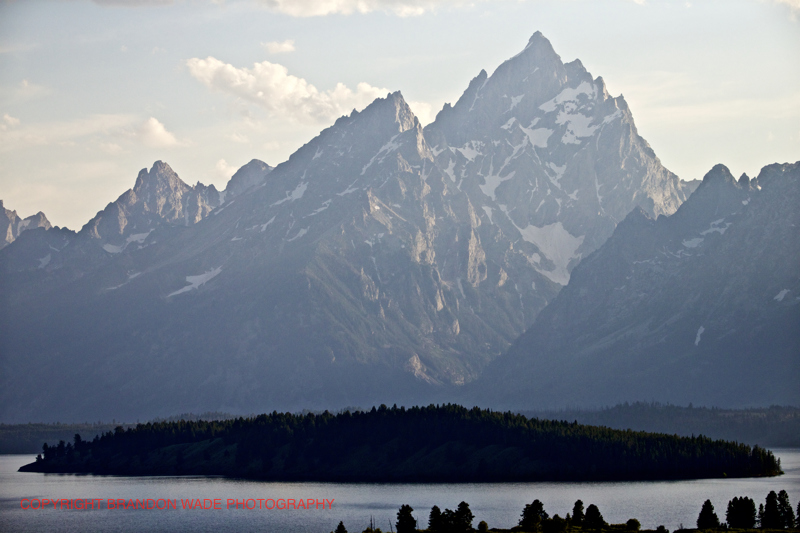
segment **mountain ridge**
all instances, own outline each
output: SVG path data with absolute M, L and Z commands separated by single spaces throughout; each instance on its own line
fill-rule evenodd
M 685 197 L 684 186 L 661 163 L 637 132 L 625 100 L 609 97 L 601 78 L 593 79 L 578 61 L 564 65 L 543 35 L 535 33 L 522 53 L 502 64 L 491 76 L 482 70 L 455 105 L 447 107 L 424 129 L 398 91 L 339 119 L 274 168 L 251 162 L 234 175 L 223 194 L 210 187 L 186 185 L 163 161 L 140 173 L 134 186 L 77 234 L 44 232 L 18 241 L 0 254 L 0 266 L 7 281 L 0 295 L 8 303 L 1 320 L 11 335 L 2 341 L 9 356 L 2 359 L 1 418 L 54 416 L 139 417 L 167 416 L 176 410 L 250 412 L 256 409 L 324 408 L 375 403 L 415 403 L 445 397 L 478 378 L 486 366 L 503 353 L 568 282 L 573 268 L 609 236 L 617 222 L 637 205 L 653 216 L 673 212 Z M 50 386 L 39 392 L 36 383 L 44 374 Z M 52 255 L 46 267 L 38 268 L 45 253 Z
M 794 229 L 800 220 L 795 201 L 800 197 L 800 163 L 767 165 L 753 181 L 744 176 L 737 181 L 723 164 L 714 167 L 689 199 L 671 216 L 653 220 L 640 210 L 633 210 L 602 248 L 581 262 L 569 284 L 529 329 L 475 384 L 487 391 L 503 383 L 503 391 L 493 400 L 486 394 L 482 400 L 541 407 L 611 404 L 617 401 L 648 400 L 742 407 L 775 404 L 797 404 L 800 400 L 795 385 L 800 376 L 799 299 L 792 295 L 800 289 L 797 271 L 789 265 L 800 264 L 800 242 Z M 569 387 L 556 377 L 570 375 Z

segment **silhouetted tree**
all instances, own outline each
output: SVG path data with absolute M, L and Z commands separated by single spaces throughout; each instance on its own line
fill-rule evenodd
M 455 522 L 455 531 L 459 533 L 472 531 L 472 523 L 474 519 L 474 516 L 469 507 L 468 503 L 462 501 L 454 514 Z
M 413 509 L 410 505 L 402 505 L 397 514 L 397 521 L 395 525 L 396 527 L 397 533 L 412 533 L 416 531 L 416 521 L 412 515 Z
M 586 529 L 599 531 L 606 526 L 604 519 L 597 506 L 591 503 L 587 508 L 584 520 L 584 528 Z
M 669 533 L 669 530 L 664 527 L 666 526 L 662 525 L 659 525 L 656 530 L 657 533 Z
M 777 501 L 778 507 L 778 512 L 783 524 L 782 528 L 792 529 L 795 525 L 795 517 L 794 512 L 789 501 L 788 493 L 784 490 L 781 490 L 778 495 Z
M 627 531 L 631 531 L 638 532 L 641 528 L 641 524 L 638 519 L 632 518 L 626 522 L 626 529 Z
M 578 499 L 575 503 L 573 508 L 571 520 L 571 524 L 578 526 L 582 526 L 585 518 L 584 511 L 584 506 L 582 500 Z
M 569 524 L 566 520 L 560 517 L 557 514 L 550 519 L 544 519 L 542 522 L 542 529 L 543 533 L 564 533 L 567 531 Z
M 347 533 L 347 531 L 342 521 L 341 520 L 336 528 L 334 533 Z
M 543 504 L 540 500 L 536 499 L 530 504 L 526 504 L 521 515 L 518 526 L 530 531 L 540 531 L 542 521 L 548 518 L 548 514 L 544 509 Z
M 483 521 L 479 522 L 478 527 L 477 529 L 478 533 L 488 533 L 489 529 L 488 525 L 486 521 Z
M 783 519 L 780 513 L 778 503 L 778 497 L 775 491 L 770 491 L 767 496 L 762 518 L 761 519 L 761 528 L 766 529 L 781 529 L 784 527 L 783 523 Z
M 431 509 L 429 516 L 428 526 L 428 530 L 433 533 L 438 533 L 442 531 L 442 514 L 438 506 L 434 505 Z
M 697 519 L 697 529 L 714 529 L 720 527 L 720 522 L 718 517 L 710 500 L 706 500 L 703 504 L 699 515 Z
M 727 527 L 743 529 L 751 529 L 755 527 L 757 519 L 755 502 L 750 497 L 734 497 L 728 504 L 726 514 Z

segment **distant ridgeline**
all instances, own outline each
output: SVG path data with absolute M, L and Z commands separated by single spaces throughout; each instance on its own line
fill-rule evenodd
M 87 442 L 76 436 L 73 444 L 60 443 L 57 447 L 44 447 L 44 455 L 20 471 L 135 475 L 221 475 L 276 480 L 432 482 L 566 480 L 633 480 L 767 476 L 781 475 L 780 462 L 766 449 L 700 437 L 681 437 L 587 426 L 574 423 L 529 419 L 520 415 L 450 405 L 409 408 L 382 407 L 366 412 L 354 412 L 295 415 L 275 412 L 253 418 L 218 421 L 185 421 L 142 424 L 126 430 L 119 428 Z

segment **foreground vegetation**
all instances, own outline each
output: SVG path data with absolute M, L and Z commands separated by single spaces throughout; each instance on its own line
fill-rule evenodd
M 538 499 L 524 507 L 517 526 L 511 529 L 490 528 L 485 521 L 478 522 L 477 529 L 473 528 L 474 517 L 468 503 L 462 501 L 455 511 L 448 509 L 442 512 L 436 504 L 431 508 L 427 522 L 427 528 L 423 529 L 413 514 L 414 510 L 410 505 L 402 505 L 397 513 L 397 520 L 392 528 L 398 533 L 414 533 L 418 532 L 439 533 L 504 532 L 539 533 L 670 533 L 662 524 L 655 530 L 641 530 L 639 519 L 631 518 L 623 524 L 607 524 L 596 504 L 591 504 L 586 508 L 581 500 L 576 501 L 571 512 L 563 518 L 556 514 L 551 518 L 544 508 L 544 504 Z M 800 528 L 800 502 L 795 516 L 787 492 L 783 490 L 776 494 L 773 490 L 767 495 L 765 504 L 760 504 L 757 512 L 755 502 L 749 497 L 736 497 L 728 502 L 725 521 L 721 521 L 709 499 L 703 503 L 696 522 L 697 530 L 679 529 L 683 531 L 734 531 L 739 532 L 756 531 L 763 533 L 791 530 L 796 531 Z M 383 533 L 371 520 L 369 526 L 361 533 Z M 348 533 L 344 523 L 340 522 L 333 533 Z
M 141 424 L 126 430 L 120 427 L 88 442 L 75 434 L 74 442 L 45 447 L 36 462 L 22 467 L 21 471 L 141 475 L 209 474 L 275 480 L 385 481 L 420 482 L 571 480 L 641 480 L 728 477 L 773 476 L 781 473 L 779 460 L 762 448 L 699 437 L 681 437 L 579 425 L 574 422 L 529 419 L 520 415 L 451 405 L 435 406 L 407 408 L 383 407 L 369 411 L 296 415 L 275 412 L 251 418 L 216 421 L 184 421 Z

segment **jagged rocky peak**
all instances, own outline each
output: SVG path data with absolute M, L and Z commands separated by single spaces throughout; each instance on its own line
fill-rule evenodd
M 239 195 L 243 192 L 264 183 L 267 176 L 274 168 L 266 163 L 257 159 L 254 159 L 237 170 L 228 182 L 224 192 L 226 198 L 231 198 Z
M 454 186 L 466 193 L 481 219 L 482 228 L 498 228 L 542 275 L 561 286 L 565 284 L 573 267 L 608 238 L 615 227 L 636 205 L 652 217 L 673 213 L 687 196 L 679 178 L 664 168 L 647 142 L 639 136 L 630 110 L 623 97 L 611 97 L 601 76 L 594 79 L 579 60 L 564 64 L 547 39 L 537 31 L 520 53 L 500 65 L 491 76 L 482 70 L 454 106 L 446 106 L 425 130 L 425 137 L 433 149 L 437 166 L 448 176 Z
M 361 112 L 354 110 L 349 117 L 341 117 L 333 126 L 351 125 L 356 127 L 360 136 L 379 139 L 388 137 L 416 128 L 420 127 L 418 120 L 399 91 L 387 94 L 386 98 L 377 98 Z
M 704 176 L 703 181 L 704 184 L 713 183 L 724 183 L 734 185 L 738 182 L 736 180 L 728 168 L 722 164 L 717 164 Z
M 2 200 L 0 200 L 0 249 L 15 241 L 23 231 L 41 227 L 46 229 L 50 229 L 51 225 L 42 211 L 25 218 L 19 217 L 15 210 L 10 210 L 5 208 Z
M 132 242 L 142 243 L 153 229 L 162 224 L 181 225 L 188 225 L 196 223 L 205 218 L 211 210 L 220 204 L 220 194 L 213 185 L 207 186 L 199 183 L 194 187 L 187 185 L 167 163 L 157 160 L 150 170 L 143 169 L 139 172 L 134 187 L 125 192 L 114 202 L 110 203 L 81 229 L 80 235 L 99 240 L 102 246 L 110 253 L 118 253 Z
M 394 124 L 397 129 L 397 133 L 403 132 L 418 126 L 419 122 L 403 97 L 400 91 L 388 94 L 385 99 L 377 99 L 361 112 L 362 117 L 374 117 L 374 120 L 384 124 L 389 123 Z

